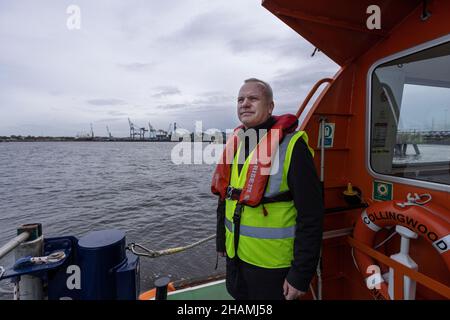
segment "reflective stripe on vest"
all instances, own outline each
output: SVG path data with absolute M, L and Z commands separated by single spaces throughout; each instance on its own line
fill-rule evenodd
M 283 192 L 280 192 L 281 188 L 283 175 L 284 171 L 282 165 L 281 167 L 277 164 L 276 166 L 278 170 L 275 174 L 271 174 L 268 184 L 268 188 L 267 188 L 264 196 L 270 198 Z M 295 132 L 289 134 L 285 136 L 282 142 L 276 152 L 275 157 L 275 161 L 279 161 L 279 163 L 284 164 L 289 143 L 291 139 L 295 134 Z
M 288 227 L 284 228 L 278 228 L 258 227 L 254 227 L 242 225 L 240 227 L 240 236 L 246 236 L 254 238 L 263 239 L 280 239 L 293 238 L 295 234 L 295 226 Z M 225 218 L 225 226 L 227 227 L 228 231 L 233 232 L 233 223 Z

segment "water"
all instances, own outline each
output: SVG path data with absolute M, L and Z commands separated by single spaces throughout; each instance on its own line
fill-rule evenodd
M 406 152 L 406 155 L 401 157 L 399 156 L 394 157 L 394 163 L 397 164 L 420 163 L 434 162 L 443 161 L 450 161 L 450 145 L 443 145 L 435 144 L 437 145 L 427 144 L 418 144 L 417 146 L 420 152 L 421 153 L 417 155 L 412 145 L 408 144 Z
M 161 249 L 189 244 L 215 233 L 217 198 L 210 193 L 210 183 L 214 166 L 205 164 L 197 165 L 176 165 L 172 163 L 170 156 L 175 143 L 77 142 L 39 142 L 35 143 L 0 143 L 0 246 L 14 236 L 17 226 L 27 223 L 41 222 L 46 237 L 65 235 L 82 236 L 90 231 L 114 228 L 126 231 L 127 242 L 136 242 L 152 249 Z M 204 276 L 224 272 L 224 261 L 220 260 L 218 270 L 214 270 L 216 260 L 215 239 L 200 246 L 178 254 L 154 259 L 141 258 L 141 291 L 153 288 L 153 280 L 160 275 L 170 275 L 174 280 Z M 13 254 L 9 255 L 0 261 L 0 265 L 9 266 L 13 263 Z M 0 286 L 3 290 L 11 288 L 9 281 L 1 281 Z M 6 299 L 11 297 L 0 292 L 0 298 Z

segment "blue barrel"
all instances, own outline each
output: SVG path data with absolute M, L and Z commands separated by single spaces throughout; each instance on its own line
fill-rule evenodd
M 126 263 L 125 240 L 125 233 L 118 230 L 105 230 L 103 231 L 94 231 L 79 239 L 77 248 L 78 260 L 81 271 L 81 294 L 80 298 L 83 300 L 114 300 L 117 298 L 116 291 L 116 270 Z

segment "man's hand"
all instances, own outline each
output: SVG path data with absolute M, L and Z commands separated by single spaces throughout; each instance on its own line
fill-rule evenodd
M 287 281 L 288 280 L 285 280 L 283 286 L 283 292 L 286 300 L 292 300 L 297 299 L 305 294 L 305 292 L 299 290 L 290 285 Z
M 224 257 L 226 257 L 226 252 L 217 252 L 219 256 Z

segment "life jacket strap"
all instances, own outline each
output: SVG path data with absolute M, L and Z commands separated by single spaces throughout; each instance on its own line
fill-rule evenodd
M 270 197 L 263 197 L 261 201 L 261 205 L 262 204 L 277 202 L 292 201 L 293 199 L 292 195 L 289 190 L 285 192 L 282 192 Z M 226 199 L 239 201 L 242 190 L 242 189 L 235 188 L 231 186 L 227 187 L 226 195 Z
M 262 201 L 260 202 L 263 204 L 277 202 L 281 202 L 292 201 L 293 199 L 292 195 L 290 191 L 286 191 L 270 197 L 263 197 Z
M 239 256 L 238 255 L 238 249 L 240 230 L 240 224 L 242 209 L 242 204 L 238 203 L 236 206 L 233 217 L 234 231 L 233 229 L 234 237 L 234 241 L 235 257 Z

